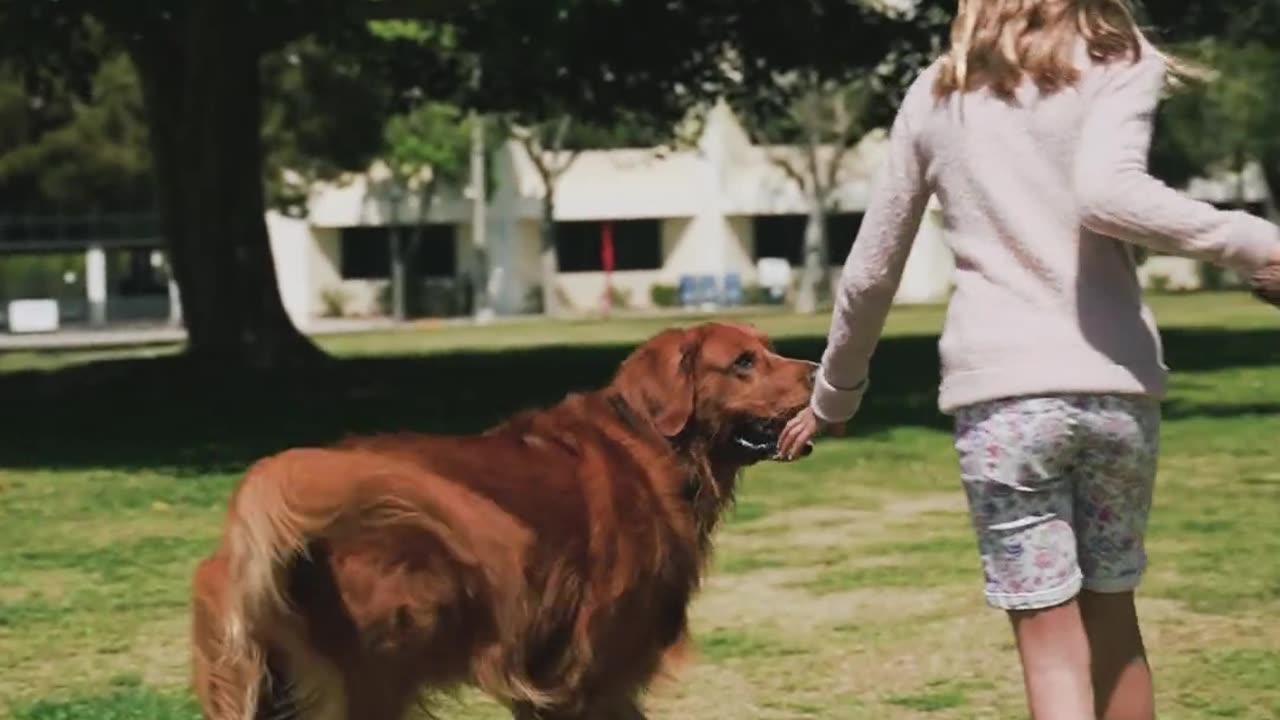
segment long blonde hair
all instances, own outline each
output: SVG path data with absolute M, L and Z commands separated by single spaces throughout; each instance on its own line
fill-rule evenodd
M 941 63 L 934 90 L 937 97 L 986 87 L 1001 97 L 1012 97 L 1026 76 L 1046 94 L 1074 85 L 1080 77 L 1075 55 L 1078 40 L 1084 39 L 1091 59 L 1105 63 L 1126 59 L 1137 60 L 1143 51 L 1142 37 L 1129 0 L 959 0 L 958 11 L 951 28 L 951 48 Z

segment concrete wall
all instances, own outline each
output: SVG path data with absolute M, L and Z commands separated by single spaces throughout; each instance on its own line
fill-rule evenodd
M 561 273 L 558 284 L 564 295 L 570 302 L 574 311 L 587 312 L 603 309 L 606 286 L 606 279 L 604 272 Z M 625 298 L 623 307 L 630 309 L 644 309 L 652 307 L 651 296 L 651 288 L 656 284 L 662 284 L 661 271 L 650 270 L 646 271 L 622 271 L 613 273 L 610 282 L 616 293 L 620 293 Z
M 309 227 L 305 256 L 300 266 L 308 269 L 303 274 L 309 275 L 305 299 L 297 301 L 298 307 L 303 307 L 310 318 L 333 315 L 337 310 L 344 316 L 372 316 L 386 313 L 382 301 L 388 291 L 391 278 L 343 279 L 341 273 L 341 230 L 337 228 Z M 470 226 L 458 223 L 455 235 L 456 270 L 458 278 L 470 272 L 476 261 Z
M 307 221 L 288 217 L 276 212 L 269 212 L 266 217 L 271 249 L 276 271 L 281 298 L 287 313 L 296 326 L 305 330 L 314 316 L 313 283 L 316 279 L 313 269 L 314 257 L 316 250 L 311 226 Z
M 389 283 L 389 279 L 343 279 L 341 273 L 341 231 L 336 228 L 313 228 L 313 251 L 309 264 L 314 282 L 307 302 L 312 316 L 369 316 L 382 312 L 378 299 Z

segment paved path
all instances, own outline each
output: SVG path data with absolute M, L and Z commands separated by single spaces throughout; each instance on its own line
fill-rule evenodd
M 186 339 L 184 328 L 155 324 L 118 325 L 92 329 L 86 326 L 65 326 L 56 332 L 33 334 L 11 334 L 0 330 L 0 352 L 106 348 L 181 343 Z M 399 324 L 385 317 L 368 318 L 316 318 L 305 332 L 311 336 L 386 331 L 408 331 L 432 328 L 473 325 L 476 321 L 470 317 L 417 319 Z M 760 307 L 734 307 L 717 309 L 667 308 L 617 312 L 612 319 L 691 318 L 711 314 L 719 318 L 762 312 Z M 491 321 L 494 326 L 534 322 L 552 322 L 539 315 L 499 316 Z M 566 316 L 560 320 L 607 320 L 597 312 L 583 312 Z
M 184 328 L 162 325 L 118 325 L 104 328 L 66 327 L 55 332 L 31 334 L 12 334 L 0 332 L 0 352 L 104 348 L 181 343 L 187 338 Z M 390 320 L 380 319 L 330 319 L 317 322 L 307 331 L 307 335 L 321 335 L 366 332 L 389 330 L 397 328 Z

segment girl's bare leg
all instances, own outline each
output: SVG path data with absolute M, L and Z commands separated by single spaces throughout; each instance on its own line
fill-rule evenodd
M 1090 670 L 1090 650 L 1079 605 L 1073 600 L 1065 604 L 1045 609 L 1009 612 L 1023 669 L 1027 698 L 1033 720 L 1094 720 L 1094 704 Z

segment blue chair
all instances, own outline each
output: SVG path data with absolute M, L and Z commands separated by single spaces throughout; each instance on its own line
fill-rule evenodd
M 678 290 L 679 302 L 682 307 L 690 307 L 698 304 L 696 281 L 693 275 L 681 275 L 678 281 Z
M 701 275 L 696 277 L 696 294 L 698 304 L 714 304 L 717 300 L 718 290 L 716 278 L 714 275 Z
M 744 290 L 740 274 L 736 273 L 729 273 L 724 276 L 723 291 L 723 302 L 725 306 L 732 307 L 740 306 L 743 302 L 744 298 Z

